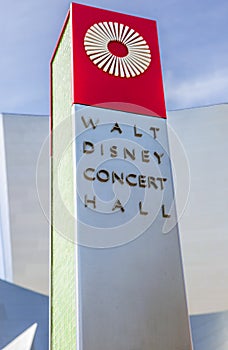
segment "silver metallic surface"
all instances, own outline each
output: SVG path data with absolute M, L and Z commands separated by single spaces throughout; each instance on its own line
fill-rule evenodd
M 78 243 L 76 250 L 78 269 L 77 283 L 79 330 L 79 350 L 90 350 L 113 349 L 136 350 L 165 350 L 191 350 L 191 343 L 183 277 L 177 224 L 175 225 L 175 210 L 170 211 L 173 201 L 173 191 L 165 120 L 98 108 L 82 108 L 76 106 L 75 120 L 76 124 L 77 192 L 77 217 L 78 221 L 76 236 Z M 167 178 L 165 190 L 135 187 L 130 192 L 125 183 L 116 189 L 97 181 L 92 184 L 83 177 L 83 167 L 95 167 L 97 161 L 96 169 L 105 168 L 130 172 L 134 171 L 145 175 L 154 174 Z M 105 150 L 109 149 L 110 143 L 114 144 L 119 142 L 130 147 L 129 142 L 134 142 L 135 153 L 142 148 L 150 150 L 150 163 L 135 161 L 124 161 L 121 155 L 116 159 L 104 159 L 96 153 L 83 154 L 83 141 L 87 140 L 95 144 L 104 143 L 107 138 Z M 92 203 L 87 208 L 83 202 L 83 191 L 98 198 L 95 210 Z M 137 211 L 132 210 L 139 199 L 146 203 L 147 215 L 138 215 Z M 106 208 L 112 208 L 111 204 L 115 203 L 116 198 L 125 200 L 125 211 L 114 211 Z M 169 219 L 162 216 L 161 204 L 166 206 L 167 213 L 171 213 L 169 229 L 164 234 L 164 225 Z M 88 123 L 90 117 L 95 123 L 99 120 L 97 128 L 93 128 L 91 123 L 86 128 L 82 121 L 82 115 Z M 145 138 L 131 136 L 135 123 Z M 160 164 L 156 158 L 152 159 L 155 151 L 161 154 L 161 148 L 165 152 Z M 157 139 L 148 131 L 151 127 L 160 128 Z M 123 133 L 109 131 L 117 121 Z M 114 239 L 117 234 L 118 240 Z
M 180 218 L 179 225 L 184 267 L 185 271 L 189 310 L 190 314 L 200 314 L 228 310 L 228 281 L 227 277 L 228 267 L 227 253 L 228 249 L 227 229 L 228 195 L 228 144 L 227 140 L 228 120 L 228 104 L 221 104 L 212 106 L 182 110 L 170 112 L 168 118 L 169 130 L 174 129 L 176 136 L 183 145 L 189 165 L 189 193 L 186 192 L 187 184 L 182 159 L 180 159 L 173 133 L 169 137 L 172 160 L 176 174 L 175 181 L 175 188 L 177 204 L 177 211 Z

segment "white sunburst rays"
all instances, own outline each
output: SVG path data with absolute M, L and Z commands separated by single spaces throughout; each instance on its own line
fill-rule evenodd
M 115 76 L 124 77 L 128 78 L 137 76 L 141 74 L 149 67 L 151 60 L 151 55 L 149 46 L 141 35 L 133 29 L 128 26 L 114 22 L 101 22 L 90 27 L 87 32 L 84 39 L 84 44 L 86 52 L 92 62 L 105 72 Z M 113 41 L 119 42 L 126 46 L 128 53 L 123 57 L 116 56 L 109 51 L 108 44 Z

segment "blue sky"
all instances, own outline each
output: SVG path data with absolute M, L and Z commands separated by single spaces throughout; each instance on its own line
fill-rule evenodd
M 131 0 L 90 0 L 78 2 L 85 4 L 154 19 L 158 21 L 159 36 L 167 109 L 170 110 L 219 103 L 228 101 L 228 46 L 227 42 L 228 28 L 228 2 L 224 0 L 213 1 L 209 0 L 200 1 L 196 0 L 189 1 L 173 0 Z M 49 114 L 49 62 L 69 6 L 70 1 L 62 0 L 41 0 L 37 1 L 29 0 L 14 1 L 10 0 L 6 1 L 0 0 L 2 4 L 0 14 L 1 27 L 0 34 L 1 51 L 0 60 L 0 111 L 18 113 Z

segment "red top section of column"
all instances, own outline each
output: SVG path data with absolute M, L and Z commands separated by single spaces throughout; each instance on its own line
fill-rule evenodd
M 155 21 L 91 7 L 83 5 L 72 3 L 71 8 L 72 33 L 73 85 L 73 104 L 96 105 L 125 111 L 166 118 L 166 113 L 157 33 L 156 23 Z

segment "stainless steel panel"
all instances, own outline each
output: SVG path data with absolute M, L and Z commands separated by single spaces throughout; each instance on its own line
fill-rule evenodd
M 181 257 L 173 196 L 173 188 L 167 138 L 166 121 L 158 118 L 145 116 L 93 107 L 75 106 L 76 154 L 77 166 L 76 173 L 77 205 L 76 257 L 78 264 L 78 274 L 77 279 L 79 348 L 84 350 L 119 349 L 129 350 L 148 349 L 164 350 L 191 349 L 191 343 L 183 277 Z M 126 180 L 126 174 L 135 174 L 134 181 L 141 175 L 145 176 L 146 187 L 140 187 L 139 183 L 135 186 L 129 186 Z M 112 183 L 112 170 L 119 174 L 124 173 L 124 184 Z M 156 180 L 157 187 L 148 185 L 148 176 L 156 178 L 164 178 L 164 188 L 159 187 L 160 180 Z M 93 143 L 94 151 L 89 153 L 83 152 L 83 145 L 85 141 Z M 127 147 L 131 152 L 135 151 L 135 161 L 125 154 L 120 147 Z M 110 157 L 110 149 L 115 144 L 120 152 L 116 158 Z M 149 150 L 149 162 L 142 161 L 141 155 L 143 150 Z M 124 211 L 113 209 L 118 198 L 123 205 Z M 102 169 L 106 171 L 102 175 L 107 182 L 100 181 L 97 177 L 97 172 Z M 85 194 L 90 199 L 96 198 L 96 209 L 93 202 L 86 203 Z M 144 215 L 139 214 L 139 201 L 143 204 Z M 95 177 L 92 182 L 82 174 L 88 168 L 89 179 Z M 160 163 L 154 152 L 161 155 Z M 122 132 L 116 128 L 111 132 L 117 123 Z M 155 135 L 152 128 L 160 129 Z M 100 153 L 100 144 L 105 145 Z M 163 217 L 168 214 L 172 217 Z M 90 117 L 94 123 L 89 122 Z

